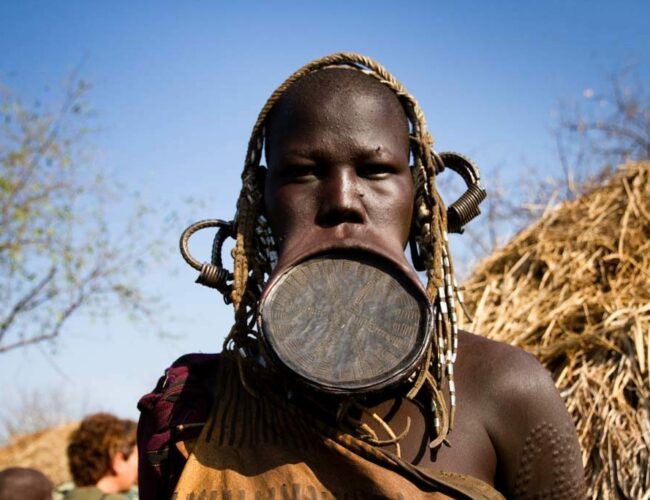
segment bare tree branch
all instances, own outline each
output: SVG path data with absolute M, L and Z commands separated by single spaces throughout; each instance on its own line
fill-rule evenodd
M 46 276 L 27 292 L 26 295 L 14 304 L 6 318 L 0 324 L 0 343 L 13 323 L 17 316 L 26 309 L 29 305 L 43 289 L 52 279 L 56 272 L 56 268 L 52 267 Z
M 630 74 L 620 73 L 612 77 L 610 88 L 600 95 L 591 89 L 586 89 L 579 104 L 561 104 L 559 117 L 555 129 L 551 131 L 556 143 L 560 172 L 557 178 L 542 178 L 534 172 L 538 169 L 530 169 L 525 178 L 508 185 L 502 183 L 497 168 L 482 175 L 489 197 L 482 207 L 482 215 L 467 227 L 465 234 L 470 244 L 466 246 L 474 258 L 480 258 L 490 254 L 509 237 L 529 224 L 558 203 L 573 199 L 589 189 L 606 173 L 624 162 L 650 160 L 650 100 L 640 84 L 632 85 Z
M 113 220 L 110 225 L 106 217 L 114 193 L 123 194 L 90 165 L 82 162 L 86 130 L 82 101 L 89 87 L 84 82 L 75 80 L 66 92 L 61 104 L 54 113 L 43 109 L 28 109 L 6 89 L 0 86 L 0 236 L 0 353 L 55 339 L 63 332 L 70 318 L 82 311 L 91 315 L 129 312 L 139 319 L 153 313 L 155 301 L 141 289 L 140 281 L 133 279 L 137 262 L 150 263 L 154 252 L 144 252 L 146 247 L 158 245 L 156 235 L 143 238 L 138 232 L 145 224 L 144 217 L 151 214 L 134 203 L 132 215 L 125 217 L 123 226 L 116 228 Z

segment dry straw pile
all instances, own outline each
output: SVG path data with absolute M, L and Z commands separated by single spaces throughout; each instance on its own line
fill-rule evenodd
M 79 423 L 71 423 L 57 426 L 31 434 L 14 437 L 5 447 L 0 449 L 0 470 L 9 467 L 28 467 L 38 469 L 51 479 L 55 485 L 71 480 L 66 453 L 68 441 L 71 433 L 78 427 Z
M 577 427 L 592 498 L 644 498 L 650 490 L 649 450 L 650 440 L 650 162 L 624 165 L 601 185 L 580 198 L 553 209 L 480 264 L 466 284 L 466 300 L 474 312 L 473 330 L 494 339 L 514 344 L 534 354 L 551 371 Z

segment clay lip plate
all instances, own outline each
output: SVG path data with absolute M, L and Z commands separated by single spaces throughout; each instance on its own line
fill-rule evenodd
M 288 269 L 271 284 L 260 305 L 258 321 L 267 350 L 277 362 L 308 386 L 328 393 L 341 394 L 371 393 L 401 381 L 412 373 L 423 358 L 431 337 L 432 319 L 431 305 L 420 289 L 394 265 L 379 256 L 340 252 L 320 255 L 302 262 Z

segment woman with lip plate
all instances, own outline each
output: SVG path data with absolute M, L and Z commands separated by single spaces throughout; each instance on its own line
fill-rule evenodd
M 534 358 L 519 349 L 458 330 L 456 306 L 462 306 L 447 242 L 447 229 L 458 225 L 435 189 L 435 176 L 451 164 L 475 188 L 455 204 L 464 218 L 473 202 L 477 214 L 478 172 L 459 155 L 436 153 L 419 104 L 394 77 L 375 61 L 354 53 L 338 53 L 316 60 L 297 71 L 270 96 L 254 126 L 242 176 L 243 184 L 234 223 L 208 222 L 195 227 L 221 226 L 215 253 L 226 236 L 235 237 L 233 273 L 224 270 L 218 254 L 211 264 L 200 265 L 184 252 L 187 261 L 202 271 L 198 282 L 218 289 L 234 307 L 235 319 L 221 354 L 192 354 L 181 357 L 139 403 L 140 498 L 319 498 L 584 498 L 584 478 L 576 432 L 548 373 Z M 422 284 L 404 252 L 410 244 L 414 264 L 426 272 L 426 284 Z

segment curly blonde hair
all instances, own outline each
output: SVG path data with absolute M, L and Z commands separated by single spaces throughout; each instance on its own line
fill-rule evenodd
M 117 453 L 122 453 L 125 459 L 129 457 L 136 445 L 136 437 L 137 425 L 134 421 L 121 419 L 107 413 L 98 413 L 85 418 L 71 435 L 67 449 L 69 467 L 73 480 L 77 486 L 93 486 L 103 477 L 112 472 L 112 461 Z

